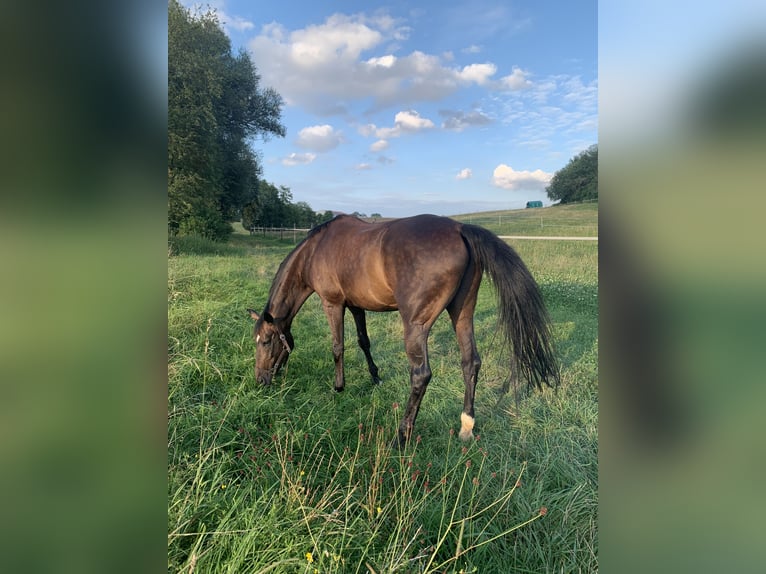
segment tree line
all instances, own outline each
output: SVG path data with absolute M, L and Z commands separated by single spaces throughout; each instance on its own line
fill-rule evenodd
M 307 203 L 302 201 L 294 203 L 291 191 L 287 186 L 278 186 L 262 180 L 258 182 L 256 193 L 256 199 L 244 205 L 241 214 L 243 226 L 247 229 L 255 227 L 286 227 L 309 228 L 333 218 L 334 213 L 330 211 L 316 212 Z
M 168 6 L 168 230 L 170 234 L 192 234 L 218 240 L 223 239 L 232 231 L 231 222 L 241 219 L 246 226 L 255 225 L 271 226 L 289 224 L 307 226 L 323 220 L 328 214 L 316 214 L 306 203 L 293 204 L 291 191 L 284 187 L 278 188 L 260 179 L 262 171 L 259 155 L 250 147 L 253 141 L 285 136 L 286 129 L 281 122 L 282 98 L 275 90 L 260 86 L 260 78 L 248 54 L 243 51 L 235 55 L 214 11 L 193 13 L 174 0 L 170 0 Z

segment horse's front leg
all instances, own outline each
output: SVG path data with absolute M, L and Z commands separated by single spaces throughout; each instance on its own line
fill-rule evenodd
M 332 348 L 335 367 L 335 380 L 334 385 L 335 391 L 340 392 L 344 390 L 345 384 L 344 366 L 343 362 L 344 350 L 344 318 L 345 306 L 342 304 L 334 304 L 323 301 L 323 307 L 331 330 L 332 338 Z
M 371 356 L 371 345 L 367 330 L 365 311 L 357 307 L 349 307 L 354 318 L 357 331 L 358 343 L 364 354 L 367 362 L 368 368 L 374 384 L 380 384 L 379 371 Z

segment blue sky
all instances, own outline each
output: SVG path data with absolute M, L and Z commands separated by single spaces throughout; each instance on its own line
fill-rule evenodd
M 243 0 L 216 0 L 209 4 L 216 9 L 235 50 L 247 49 L 260 74 L 262 87 L 274 87 L 285 99 L 282 119 L 288 135 L 253 144 L 262 155 L 264 180 L 291 188 L 294 201 L 305 201 L 316 211 L 332 210 L 398 217 L 427 212 L 446 215 L 495 209 L 523 208 L 527 200 L 548 200 L 544 190 L 552 175 L 578 153 L 597 141 L 598 121 L 597 2 L 556 2 L 491 0 L 422 2 L 255 2 Z

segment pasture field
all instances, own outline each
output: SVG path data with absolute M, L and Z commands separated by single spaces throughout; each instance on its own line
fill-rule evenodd
M 454 219 L 483 226 L 499 235 L 561 236 L 598 236 L 597 203 L 593 202 L 543 208 L 535 208 L 507 211 L 484 212 L 454 216 Z
M 346 391 L 334 393 L 330 331 L 316 295 L 312 295 L 294 321 L 295 349 L 286 368 L 267 389 L 254 382 L 252 324 L 245 308 L 262 309 L 276 269 L 294 243 L 236 233 L 225 246 L 191 238 L 177 238 L 168 250 L 168 572 L 386 573 L 443 572 L 597 572 L 598 272 L 596 242 L 511 241 L 541 286 L 554 326 L 555 341 L 562 368 L 562 384 L 556 392 L 504 394 L 500 391 L 509 378 L 509 351 L 503 348 L 496 324 L 496 296 L 486 276 L 482 284 L 475 316 L 477 344 L 483 361 L 476 393 L 476 441 L 463 444 L 458 438 L 463 391 L 458 347 L 446 312 L 436 323 L 428 340 L 433 377 L 422 404 L 411 443 L 403 452 L 388 449 L 409 394 L 409 376 L 398 313 L 368 313 L 368 330 L 383 383 L 373 387 L 348 312 L 346 322 Z M 584 235 L 596 234 L 597 204 L 527 210 L 562 228 L 579 219 Z M 507 217 L 524 212 L 457 216 L 463 221 Z

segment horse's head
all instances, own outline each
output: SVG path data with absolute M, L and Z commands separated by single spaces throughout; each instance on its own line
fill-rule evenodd
M 269 385 L 273 377 L 287 361 L 293 348 L 294 342 L 289 327 L 282 325 L 267 312 L 260 315 L 252 309 L 247 309 L 251 317 L 255 320 L 254 337 L 256 345 L 255 360 L 255 377 L 257 381 L 265 385 Z

